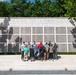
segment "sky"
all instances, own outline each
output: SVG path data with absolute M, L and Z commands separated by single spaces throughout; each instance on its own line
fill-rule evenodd
M 10 2 L 10 0 L 0 0 L 1 1 L 6 1 Z M 29 0 L 32 2 L 34 2 L 34 0 Z M 51 0 L 53 1 L 55 0 Z
M 10 2 L 10 0 L 0 0 L 1 1 L 6 1 Z
M 1 1 L 6 1 L 10 2 L 10 0 L 0 0 Z M 34 0 L 29 0 L 32 2 L 34 2 Z

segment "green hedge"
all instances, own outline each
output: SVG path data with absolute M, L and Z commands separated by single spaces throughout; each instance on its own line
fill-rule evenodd
M 65 55 L 75 55 L 76 53 L 76 52 L 58 52 L 58 54 Z
M 20 55 L 22 53 L 20 52 L 2 52 L 4 53 L 0 53 L 0 55 Z
M 20 55 L 22 53 L 20 52 L 2 52 L 4 53 L 0 53 L 0 55 Z M 76 55 L 76 52 L 58 52 L 58 54 L 63 55 Z

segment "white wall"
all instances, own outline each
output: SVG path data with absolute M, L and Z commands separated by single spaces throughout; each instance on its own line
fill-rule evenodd
M 36 18 L 32 17 L 31 18 L 25 17 L 16 17 L 6 18 L 2 17 L 1 19 L 0 17 L 0 25 L 4 24 L 2 25 L 4 26 L 5 24 L 5 29 L 7 25 L 8 32 L 6 34 L 4 33 L 2 36 L 1 25 L 0 28 L 0 35 L 1 39 L 4 38 L 5 38 L 6 42 L 2 42 L 4 41 L 0 40 L 0 45 L 2 45 L 1 47 L 3 46 L 4 47 L 5 44 L 7 44 L 8 47 L 9 42 L 10 44 L 11 42 L 13 48 L 15 44 L 16 44 L 20 45 L 21 41 L 20 43 L 20 39 L 17 38 L 20 37 L 22 38 L 22 41 L 26 41 L 26 43 L 30 41 L 32 45 L 33 41 L 36 41 L 38 43 L 42 41 L 44 45 L 46 41 L 47 42 L 50 41 L 54 44 L 55 41 L 58 45 L 59 47 L 58 51 L 59 49 L 59 52 L 67 52 L 71 51 L 76 52 L 75 48 L 76 49 L 75 47 L 74 49 L 73 43 L 75 40 L 75 39 L 72 33 L 70 32 L 76 27 L 72 24 L 71 24 L 67 17 L 53 17 L 49 18 L 43 17 L 44 18 L 40 17 L 34 17 Z M 13 29 L 13 30 L 11 34 L 9 33 L 11 26 Z M 6 35 L 7 37 L 6 39 L 3 35 Z M 18 42 L 15 42 L 16 39 L 18 39 Z M 8 39 L 10 36 L 11 35 L 11 37 L 12 38 Z M 9 48 L 7 47 L 7 51 L 8 51 Z M 5 48 L 1 48 L 0 49 L 1 50 Z M 13 50 L 12 48 L 11 52 Z M 20 51 L 18 49 L 16 50 Z M 74 34 L 76 34 L 75 32 Z M 18 46 L 16 47 L 18 48 Z
M 27 18 L 23 17 L 11 17 L 10 20 L 9 25 L 12 26 L 25 26 L 23 27 L 28 26 L 55 26 L 56 27 L 61 26 L 65 26 L 69 27 L 70 26 L 74 26 L 69 22 L 68 18 L 64 17 L 59 17 L 61 18 L 57 17 L 47 18 L 46 17 L 42 18 L 43 17 L 38 18 L 40 17 L 34 17 L 36 18 L 32 17 L 31 18 L 25 17 Z

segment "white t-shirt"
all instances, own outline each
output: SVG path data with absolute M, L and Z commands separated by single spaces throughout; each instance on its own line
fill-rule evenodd
M 25 46 L 23 43 L 21 46 L 21 50 L 22 52 Z

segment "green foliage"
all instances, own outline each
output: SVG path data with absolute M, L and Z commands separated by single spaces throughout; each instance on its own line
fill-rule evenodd
M 66 9 L 62 6 L 65 4 L 64 0 L 56 0 L 54 4 L 54 12 L 52 13 L 56 12 L 55 15 L 56 16 L 64 16 L 65 12 L 66 14 Z
M 64 17 L 65 16 L 70 17 L 68 16 L 72 17 L 70 16 L 75 17 L 76 17 L 76 0 L 56 0 L 53 2 L 50 1 L 52 0 L 43 0 L 42 2 L 39 0 L 35 0 L 35 3 L 31 3 L 30 0 L 29 1 L 27 0 L 11 0 L 11 3 L 4 2 L 0 2 L 0 16 L 3 17 L 7 16 L 12 17 Z
M 4 17 L 8 16 L 8 10 L 7 12 L 8 3 L 6 2 L 0 2 L 0 17 L 2 17 L 6 16 Z
M 4 53 L 0 53 L 0 55 L 20 55 L 22 53 L 20 52 L 2 52 Z
M 69 16 L 70 18 L 73 17 L 74 17 L 75 21 L 76 20 L 75 16 L 76 18 L 76 0 L 65 0 L 65 2 L 64 6 L 67 11 L 67 13 L 65 13 L 65 16 Z
M 65 55 L 76 55 L 76 52 L 58 52 L 58 54 Z

